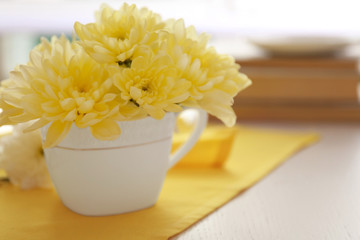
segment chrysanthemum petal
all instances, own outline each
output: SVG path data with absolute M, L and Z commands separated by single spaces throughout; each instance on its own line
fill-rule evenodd
M 32 123 L 32 124 L 24 129 L 24 133 L 28 132 L 33 131 L 42 127 L 48 124 L 50 121 L 46 119 L 42 118 L 41 118 L 33 122 Z
M 102 100 L 102 102 L 109 102 L 115 99 L 117 95 L 113 93 L 109 93 L 105 94 Z
M 66 121 L 71 121 L 69 122 L 75 121 L 77 117 L 77 113 L 76 109 L 71 110 L 73 111 L 67 112 L 69 113 L 65 116 L 63 120 Z
M 60 101 L 60 106 L 66 111 L 68 111 L 74 109 L 76 107 L 76 103 L 74 99 L 72 98 L 68 98 Z
M 95 103 L 93 99 L 90 99 L 85 101 L 79 105 L 78 110 L 80 113 L 84 113 L 89 112 L 91 111 Z
M 164 108 L 165 111 L 172 112 L 179 112 L 183 110 L 184 109 L 180 106 L 176 104 L 170 104 Z
M 22 108 L 32 114 L 40 117 L 43 112 L 41 105 L 43 103 L 43 99 L 39 96 L 35 94 L 28 94 L 30 95 L 25 95 L 22 99 Z
M 49 100 L 51 101 L 47 101 L 41 104 L 41 108 L 48 113 L 60 113 L 62 112 L 62 108 L 61 107 L 57 101 L 53 101 Z
M 121 130 L 119 126 L 116 121 L 108 119 L 106 119 L 90 127 L 91 132 L 94 137 L 100 140 L 113 140 L 119 137 L 121 133 Z
M 60 143 L 65 137 L 71 128 L 72 122 L 70 122 L 58 120 L 59 121 L 54 121 L 50 126 L 47 132 L 45 142 L 44 140 L 43 146 L 44 148 L 48 148 L 53 147 Z
M 28 113 L 25 112 L 23 113 L 22 114 L 10 117 L 8 118 L 13 122 L 18 123 L 27 122 L 31 120 L 36 119 L 37 117 Z
M 141 95 L 141 90 L 139 88 L 135 87 L 130 87 L 130 95 L 133 99 L 137 99 L 141 97 L 142 93 Z
M 146 111 L 149 115 L 155 119 L 159 120 L 163 118 L 165 115 L 165 111 L 162 109 L 158 107 L 156 107 L 149 105 L 148 106 L 147 104 L 143 106 Z

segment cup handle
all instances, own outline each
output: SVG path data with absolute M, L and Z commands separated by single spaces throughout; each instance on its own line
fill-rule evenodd
M 172 168 L 193 146 L 194 146 L 200 136 L 202 132 L 205 128 L 207 124 L 208 118 L 207 112 L 203 110 L 199 109 L 193 109 L 197 111 L 197 118 L 195 127 L 191 135 L 187 141 L 173 154 L 171 155 L 168 169 Z

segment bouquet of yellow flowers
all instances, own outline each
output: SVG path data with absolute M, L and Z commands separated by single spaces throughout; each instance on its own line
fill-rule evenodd
M 235 124 L 236 116 L 232 108 L 233 98 L 238 92 L 251 84 L 247 76 L 239 72 L 239 67 L 231 56 L 218 54 L 213 47 L 207 47 L 209 36 L 205 34 L 197 34 L 194 27 L 185 27 L 183 20 L 162 20 L 159 15 L 145 8 L 140 9 L 133 5 L 124 4 L 118 11 L 104 5 L 96 15 L 96 22 L 84 25 L 76 21 L 74 28 L 79 40 L 70 41 L 64 36 L 52 37 L 50 41 L 43 38 L 40 44 L 30 52 L 30 59 L 27 64 L 17 66 L 10 74 L 9 78 L 1 83 L 0 96 L 0 106 L 3 110 L 0 116 L 0 125 L 32 122 L 24 131 L 28 132 L 50 124 L 44 144 L 45 148 L 56 146 L 67 134 L 74 122 L 79 128 L 90 128 L 92 134 L 96 139 L 111 140 L 118 138 L 122 132 L 116 122 L 135 120 L 150 116 L 159 120 L 168 112 L 179 112 L 184 107 L 201 108 L 222 120 L 227 127 Z

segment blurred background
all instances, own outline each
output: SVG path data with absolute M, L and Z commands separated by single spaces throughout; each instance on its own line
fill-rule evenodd
M 359 78 L 358 60 L 360 56 L 360 2 L 356 0 L 304 0 L 298 1 L 276 0 L 253 0 L 249 1 L 235 0 L 174 0 L 170 1 L 160 0 L 127 1 L 142 6 L 161 14 L 163 18 L 184 18 L 186 25 L 194 25 L 199 32 L 206 32 L 212 35 L 211 43 L 221 53 L 231 54 L 242 67 L 241 71 L 249 75 L 253 82 L 252 86 L 238 95 L 235 101 L 234 107 L 239 119 L 251 120 L 342 121 L 360 121 L 360 111 L 357 91 Z M 38 43 L 41 36 L 59 35 L 63 33 L 70 36 L 73 34 L 73 25 L 76 20 L 82 23 L 93 22 L 95 12 L 103 1 L 114 8 L 119 8 L 123 1 L 65 0 L 0 0 L 0 79 L 6 79 L 9 73 L 16 65 L 28 62 L 29 51 Z

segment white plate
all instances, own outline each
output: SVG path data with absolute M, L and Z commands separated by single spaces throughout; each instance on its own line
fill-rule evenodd
M 250 38 L 249 41 L 253 44 L 272 54 L 279 55 L 317 55 L 330 54 L 343 49 L 352 43 L 352 40 L 348 39 L 348 38 L 320 36 L 287 36 L 285 37 L 262 37 Z

